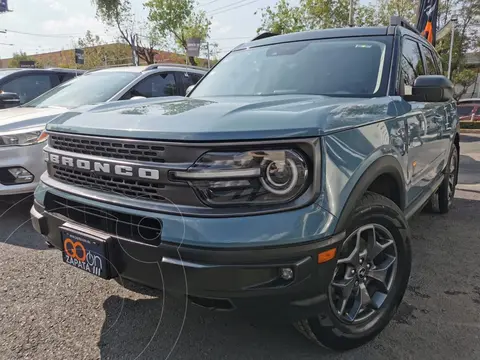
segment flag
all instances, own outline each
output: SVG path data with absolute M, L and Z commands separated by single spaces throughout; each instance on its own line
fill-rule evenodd
M 437 30 L 436 27 L 438 11 L 438 0 L 420 0 L 417 17 L 417 28 L 427 40 L 435 46 L 436 40 L 436 34 Z
M 8 4 L 7 0 L 0 0 L 0 12 L 5 12 L 9 11 L 8 8 Z

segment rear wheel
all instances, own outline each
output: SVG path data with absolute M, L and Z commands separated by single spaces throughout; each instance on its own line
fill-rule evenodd
M 326 312 L 294 324 L 306 336 L 317 343 L 335 350 L 348 350 L 362 345 L 371 340 L 383 330 L 392 318 L 404 295 L 410 274 L 411 262 L 411 253 L 409 244 L 408 225 L 401 210 L 391 200 L 375 193 L 367 193 L 357 205 L 353 213 L 351 224 L 347 230 L 348 235 L 339 253 L 336 267 L 328 292 L 329 303 Z
M 448 212 L 452 206 L 455 193 L 455 189 L 457 184 L 458 178 L 458 168 L 459 158 L 457 149 L 455 145 L 453 145 L 450 154 L 449 160 L 446 167 L 444 180 L 438 191 L 438 198 L 439 212 L 443 214 Z

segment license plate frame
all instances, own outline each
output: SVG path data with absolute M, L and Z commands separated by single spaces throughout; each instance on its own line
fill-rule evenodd
M 60 228 L 62 244 L 62 261 L 69 265 L 82 270 L 92 275 L 105 279 L 111 279 L 110 262 L 108 255 L 108 242 L 111 237 L 95 232 L 91 232 L 71 226 L 65 225 Z

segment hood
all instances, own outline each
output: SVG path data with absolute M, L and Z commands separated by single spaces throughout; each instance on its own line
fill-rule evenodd
M 0 133 L 28 127 L 45 125 L 49 121 L 59 114 L 67 111 L 67 108 L 45 108 L 23 107 L 15 107 L 7 109 L 0 110 Z
M 360 126 L 372 122 L 383 120 L 399 114 L 399 109 L 407 111 L 405 102 L 400 98 L 387 97 L 366 99 L 318 96 L 282 95 L 275 96 L 196 98 L 170 97 L 171 98 L 124 101 L 80 108 L 59 116 L 47 125 L 48 130 L 92 135 L 180 141 L 210 141 L 268 139 L 294 137 L 318 136 L 342 129 Z

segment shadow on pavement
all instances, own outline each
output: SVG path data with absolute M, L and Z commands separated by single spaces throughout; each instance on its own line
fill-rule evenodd
M 459 185 L 464 184 L 475 184 L 479 183 L 480 173 L 480 166 L 479 161 L 475 160 L 475 159 L 468 155 L 464 155 L 460 154 L 459 174 L 458 183 Z
M 220 359 L 264 359 L 275 358 L 274 354 L 300 354 L 319 359 L 330 352 L 311 343 L 300 334 L 289 324 L 268 324 L 264 322 L 252 323 L 245 319 L 233 314 L 209 312 L 189 303 L 185 314 L 185 300 L 167 296 L 158 298 L 135 300 L 113 296 L 109 297 L 104 304 L 106 318 L 98 345 L 102 359 L 112 358 L 141 359 Z
M 480 141 L 480 136 L 477 135 L 477 136 L 471 134 L 463 133 L 464 134 L 460 134 L 460 138 L 461 142 L 475 142 Z
M 30 209 L 33 203 L 33 197 L 31 194 L 21 195 L 4 197 L 0 197 L 0 243 L 5 243 L 9 244 L 37 250 L 43 250 L 48 249 L 42 236 L 34 231 L 30 222 Z

